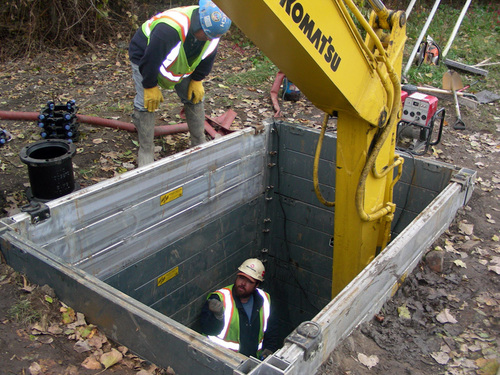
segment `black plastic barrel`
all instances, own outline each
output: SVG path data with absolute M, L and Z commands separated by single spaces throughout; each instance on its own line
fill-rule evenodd
M 31 189 L 32 199 L 45 201 L 57 198 L 75 191 L 75 185 L 72 161 L 73 156 L 76 154 L 76 147 L 73 143 L 63 140 L 51 139 L 37 142 L 24 147 L 21 151 L 20 156 L 21 161 L 28 166 L 28 170 Z

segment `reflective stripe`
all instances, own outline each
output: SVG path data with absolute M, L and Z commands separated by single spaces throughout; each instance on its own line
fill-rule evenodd
M 189 72 L 182 75 L 174 75 L 172 72 L 168 70 L 171 64 L 173 64 L 179 55 L 180 49 L 182 45 L 180 41 L 170 52 L 165 59 L 160 67 L 160 72 L 164 77 L 173 82 L 178 82 L 184 78 L 192 74 L 192 72 Z M 211 41 L 209 46 L 203 55 L 202 60 L 212 53 L 216 48 L 218 44 L 220 39 L 215 39 Z
M 240 345 L 238 342 L 227 340 L 228 335 L 231 323 L 233 319 L 234 307 L 234 302 L 231 289 L 227 287 L 218 290 L 215 292 L 220 293 L 224 307 L 224 325 L 220 333 L 216 336 L 212 336 L 208 335 L 208 338 L 215 343 L 228 349 L 235 351 L 239 351 Z M 256 288 L 263 300 L 261 320 L 262 318 L 262 329 L 259 335 L 260 337 L 257 350 L 262 350 L 263 344 L 263 334 L 267 329 L 268 320 L 270 315 L 270 301 L 268 295 L 262 289 Z
M 171 81 L 176 82 L 180 81 L 184 76 L 184 75 L 177 76 L 168 70 L 168 69 L 172 63 L 173 64 L 177 58 L 182 47 L 182 43 L 180 41 L 170 52 L 165 59 L 160 67 L 160 73 L 164 76 Z
M 153 17 L 147 21 L 147 25 L 144 31 L 147 37 L 149 37 L 151 32 L 151 28 L 150 27 L 152 23 L 160 19 L 169 19 L 175 22 L 180 28 L 185 39 L 188 33 L 189 29 L 190 21 L 189 17 L 185 14 L 181 12 L 174 10 L 168 10 L 158 14 Z
M 148 44 L 152 29 L 154 29 L 158 23 L 163 22 L 176 29 L 181 40 L 168 54 L 160 66 L 159 70 L 158 83 L 161 88 L 172 88 L 184 79 L 192 74 L 201 61 L 205 59 L 214 52 L 218 45 L 220 38 L 218 38 L 205 42 L 202 50 L 202 54 L 197 56 L 194 62 L 190 66 L 182 48 L 188 34 L 191 22 L 190 17 L 192 13 L 197 7 L 193 6 L 190 7 L 182 7 L 163 12 L 153 17 L 144 23 L 142 28 L 144 33 L 148 39 Z
M 260 289 L 257 288 L 257 290 L 262 297 L 264 302 L 263 303 L 264 314 L 263 321 L 263 332 L 266 332 L 267 328 L 267 325 L 270 314 L 270 304 L 266 293 Z
M 209 46 L 202 57 L 202 60 L 206 58 L 208 56 L 214 51 L 218 44 L 220 40 L 220 38 L 212 39 Z
M 224 288 L 217 291 L 222 294 L 223 298 L 224 312 L 224 326 L 219 335 L 215 336 L 208 336 L 209 339 L 215 343 L 231 350 L 239 351 L 240 346 L 238 342 L 225 341 L 230 325 L 232 317 L 233 311 L 233 305 L 232 294 L 231 290 L 227 288 Z
M 262 317 L 263 323 L 262 332 L 264 332 L 265 333 L 267 329 L 267 325 L 270 314 L 270 301 L 269 303 L 268 295 L 262 290 L 257 288 L 257 290 L 262 297 L 263 299 L 263 319 Z M 263 346 L 263 335 L 259 342 L 258 347 L 258 351 L 262 350 Z
M 224 311 L 224 326 L 222 330 L 219 335 L 216 336 L 221 339 L 225 339 L 229 328 L 233 312 L 233 310 L 232 295 L 231 290 L 224 288 L 220 290 L 219 291 L 223 294 L 224 298 L 223 304 L 225 308 Z

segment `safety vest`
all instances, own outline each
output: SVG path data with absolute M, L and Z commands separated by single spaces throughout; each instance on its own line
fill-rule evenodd
M 240 335 L 239 316 L 236 304 L 233 298 L 232 291 L 233 285 L 230 285 L 215 292 L 223 303 L 224 309 L 224 326 L 221 332 L 216 336 L 208 336 L 209 339 L 217 344 L 234 351 L 238 352 L 240 348 Z M 270 295 L 257 287 L 257 292 L 263 297 L 263 305 L 259 312 L 260 318 L 260 323 L 259 340 L 257 352 L 257 358 L 261 354 L 264 335 L 267 329 L 268 320 L 270 315 Z
M 193 12 L 199 6 L 188 6 L 184 7 L 174 8 L 158 14 L 142 24 L 142 30 L 147 38 L 149 45 L 151 32 L 158 23 L 164 23 L 172 27 L 178 32 L 180 39 L 179 43 L 168 53 L 160 67 L 158 78 L 158 84 L 163 88 L 172 88 L 186 77 L 192 74 L 201 61 L 211 54 L 218 45 L 220 38 L 213 39 L 206 42 L 199 56 L 189 65 L 183 46 L 187 36 L 191 22 L 191 16 Z

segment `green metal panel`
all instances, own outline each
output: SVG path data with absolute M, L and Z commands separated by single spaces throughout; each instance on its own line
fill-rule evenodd
M 394 189 L 394 202 L 396 205 L 396 210 L 394 219 L 392 223 L 393 239 L 416 218 L 439 194 L 447 185 L 456 171 L 450 165 L 434 161 L 431 162 L 426 159 L 416 157 L 405 153 L 401 153 L 405 160 L 402 175 Z
M 105 281 L 112 286 L 143 303 L 154 308 L 168 316 L 177 315 L 196 298 L 203 297 L 210 291 L 221 286 L 226 279 L 233 276 L 236 269 L 250 254 L 258 255 L 261 237 L 259 233 L 263 219 L 262 205 L 263 199 L 240 206 L 207 224 L 195 232 L 189 233 L 179 240 L 169 244 L 157 252 L 123 270 Z M 161 277 L 171 270 L 177 270 L 177 274 L 163 283 Z M 192 324 L 188 316 L 194 314 L 186 314 L 187 318 L 180 320 L 184 324 Z M 201 306 L 197 306 L 199 314 Z
M 216 347 L 196 332 L 200 310 L 209 292 L 233 282 L 237 266 L 247 257 L 261 257 L 266 263 L 266 280 L 262 286 L 270 293 L 280 321 L 280 333 L 283 338 L 303 321 L 323 318 L 326 304 L 330 308 L 333 222 L 335 210 L 319 203 L 313 190 L 312 171 L 318 131 L 277 122 L 268 125 L 263 133 L 256 135 L 246 130 L 154 164 L 149 167 L 88 188 L 76 194 L 48 203 L 52 218 L 40 224 L 32 224 L 27 213 L 0 221 L 1 251 L 16 270 L 28 273 L 32 282 L 50 284 L 62 300 L 87 316 L 90 322 L 98 325 L 114 340 L 128 346 L 134 352 L 159 365 L 172 365 L 177 373 L 230 374 L 246 357 Z M 454 206 L 445 212 L 455 212 L 457 205 L 470 197 L 469 192 L 447 187 L 456 170 L 448 165 L 405 156 L 404 173 L 393 191 L 397 209 L 393 225 L 395 233 L 408 232 L 407 227 L 418 215 L 424 229 L 411 234 L 410 246 L 423 248 L 449 224 L 450 217 L 436 218 L 426 214 L 436 224 L 430 225 L 420 213 L 431 203 Z M 322 194 L 329 200 L 334 201 L 335 167 L 335 137 L 326 134 L 321 156 L 319 171 Z M 173 204 L 157 205 L 161 195 L 181 185 L 186 188 L 185 194 Z M 344 331 L 331 334 L 338 339 L 360 316 L 348 307 Z M 382 283 L 383 295 L 393 282 L 393 274 L 379 278 L 375 272 L 376 282 Z M 407 251 L 407 243 L 396 253 L 396 264 L 407 262 L 408 255 L 400 256 L 399 251 Z M 396 238 L 390 245 L 409 240 L 407 234 L 405 239 Z M 466 197 L 457 203 L 457 191 Z M 358 309 L 367 308 L 366 303 L 358 303 Z M 448 196 L 441 197 L 441 190 L 448 190 Z M 469 188 L 469 180 L 462 182 Z
M 80 312 L 84 312 L 87 320 L 97 325 L 109 337 L 115 341 L 127 346 L 132 352 L 162 367 L 170 366 L 179 374 L 218 374 L 232 375 L 234 370 L 246 357 L 219 347 L 195 332 L 138 302 L 94 277 L 62 261 L 42 248 L 31 245 L 11 231 L 0 237 L 0 247 L 8 263 L 19 272 L 26 274 L 32 280 L 40 285 L 47 284 L 53 288 L 60 299 Z

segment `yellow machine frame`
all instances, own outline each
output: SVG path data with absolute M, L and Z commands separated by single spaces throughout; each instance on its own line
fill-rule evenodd
M 314 105 L 329 115 L 337 114 L 337 150 L 332 297 L 338 294 L 386 245 L 390 238 L 390 226 L 396 206 L 392 203 L 394 185 L 402 172 L 402 160 L 395 152 L 395 134 L 400 115 L 400 80 L 403 52 L 406 36 L 406 19 L 403 11 L 391 12 L 379 1 L 370 0 L 373 10 L 368 22 L 351 0 L 214 0 L 217 4 L 235 23 L 286 75 Z M 399 171 L 395 177 L 395 167 Z M 317 183 L 317 170 L 314 177 Z M 327 122 L 326 116 L 323 129 Z

